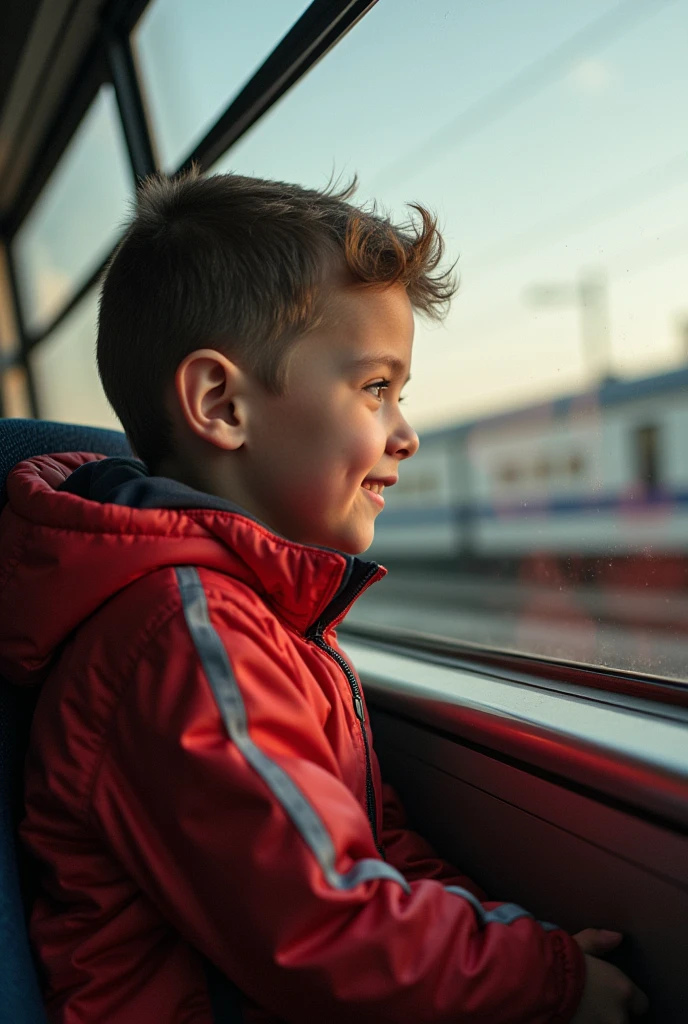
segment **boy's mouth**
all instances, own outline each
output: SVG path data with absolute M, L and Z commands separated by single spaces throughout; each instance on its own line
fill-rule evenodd
M 364 480 L 361 486 L 365 489 L 371 491 L 376 494 L 381 495 L 384 489 L 384 484 L 378 481 L 372 481 Z
M 398 480 L 398 475 L 391 475 L 383 478 L 365 478 L 361 486 L 365 489 L 381 495 L 385 486 L 393 486 Z
M 385 486 L 392 486 L 396 481 L 396 477 L 381 479 L 367 479 L 362 482 L 361 487 L 367 492 L 371 499 L 379 508 L 383 508 L 385 503 L 382 494 L 384 490 Z
M 366 493 L 370 501 L 374 503 L 380 509 L 384 507 L 385 502 L 381 493 L 382 487 L 380 487 L 380 491 L 374 490 L 366 481 L 360 486 Z

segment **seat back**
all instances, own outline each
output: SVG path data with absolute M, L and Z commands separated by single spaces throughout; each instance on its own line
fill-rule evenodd
M 35 694 L 15 688 L 0 678 L 0 1017 L 15 1024 L 46 1024 L 38 979 L 29 944 L 20 872 L 23 862 L 16 841 L 16 826 L 22 812 L 22 779 L 24 758 Z M 70 451 L 83 451 L 110 455 L 131 455 L 125 436 L 115 431 L 34 420 L 0 419 L 0 509 L 2 508 L 6 477 L 14 465 L 32 456 Z

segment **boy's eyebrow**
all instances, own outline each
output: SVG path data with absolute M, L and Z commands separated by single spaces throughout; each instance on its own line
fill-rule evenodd
M 354 360 L 351 364 L 352 369 L 373 369 L 380 366 L 386 366 L 389 371 L 393 374 L 402 374 L 406 365 L 399 359 L 391 354 L 381 353 L 379 354 Z M 405 384 L 410 380 L 410 374 L 406 377 Z

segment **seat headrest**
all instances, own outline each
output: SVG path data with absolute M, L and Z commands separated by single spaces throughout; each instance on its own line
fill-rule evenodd
M 6 499 L 5 485 L 8 474 L 16 464 L 34 456 L 73 451 L 89 452 L 109 456 L 131 456 L 131 451 L 124 433 L 113 430 L 47 421 L 26 419 L 0 419 L 0 509 Z

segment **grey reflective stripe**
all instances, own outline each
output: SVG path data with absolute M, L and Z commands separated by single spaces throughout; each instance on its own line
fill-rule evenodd
M 177 567 L 175 571 L 181 595 L 185 619 L 230 738 L 277 799 L 313 853 L 330 885 L 337 889 L 351 889 L 368 880 L 386 879 L 398 883 L 407 892 L 412 891 L 402 874 L 385 861 L 374 859 L 359 860 L 346 874 L 341 874 L 335 867 L 335 848 L 321 818 L 288 774 L 255 745 L 248 732 L 245 705 L 224 646 L 210 620 L 206 598 L 197 570 L 192 567 Z
M 501 923 L 507 925 L 523 917 L 530 918 L 534 916 L 519 906 L 511 903 L 505 903 L 485 912 L 485 919 L 486 923 Z
M 447 886 L 445 890 L 463 898 L 471 904 L 481 925 L 486 925 L 492 923 L 500 923 L 508 925 L 521 918 L 529 918 L 534 919 L 532 914 L 514 903 L 505 903 L 487 911 L 473 894 L 461 887 L 455 886 Z M 545 922 L 537 922 L 546 931 L 556 930 L 558 926 Z

